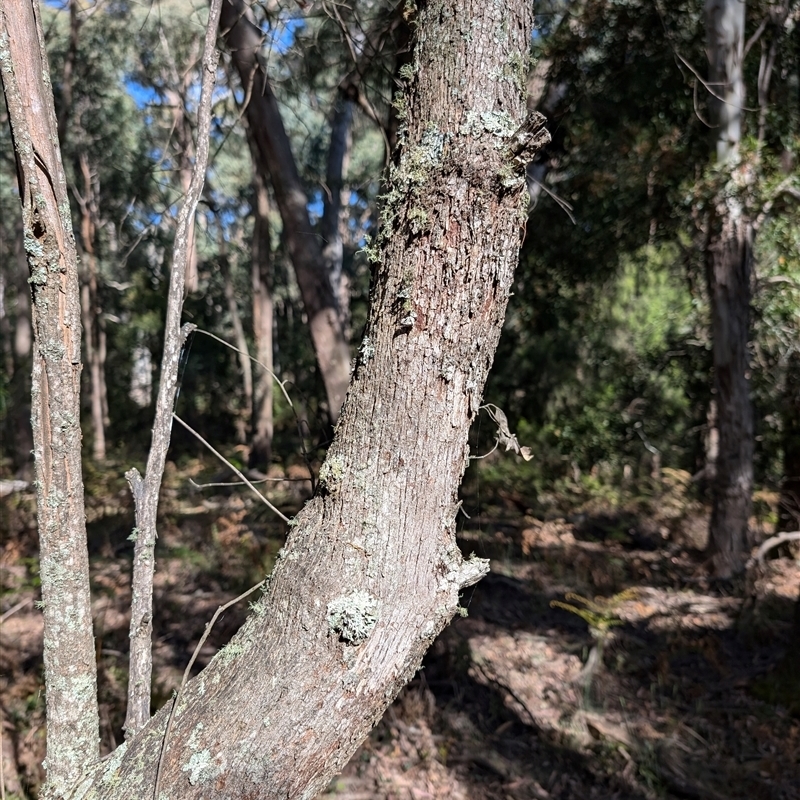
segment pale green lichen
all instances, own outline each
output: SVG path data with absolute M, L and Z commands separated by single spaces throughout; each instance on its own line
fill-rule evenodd
M 190 784 L 194 786 L 201 782 L 205 782 L 211 779 L 215 775 L 216 771 L 213 764 L 210 751 L 207 749 L 192 754 L 187 764 L 183 765 L 180 770 L 189 773 L 188 779 Z
M 229 663 L 246 651 L 241 643 L 235 642 L 230 642 L 220 650 L 218 654 L 223 663 Z
M 328 457 L 320 469 L 318 481 L 321 487 L 325 488 L 329 492 L 333 492 L 341 481 L 345 473 L 344 463 L 341 457 L 335 455 Z
M 362 363 L 365 364 L 373 358 L 375 354 L 375 346 L 368 334 L 363 340 L 360 349 Z
M 508 112 L 504 111 L 493 111 L 489 112 L 481 112 L 480 117 L 481 121 L 485 130 L 495 136 L 502 139 L 510 138 L 514 133 L 518 127 Z
M 124 742 L 112 753 L 100 779 L 102 783 L 108 783 L 113 785 L 119 781 L 119 777 L 116 773 L 121 764 L 129 743 Z
M 188 745 L 191 750 L 198 750 L 199 746 L 198 738 L 204 729 L 205 725 L 201 722 L 198 722 L 193 729 L 189 737 L 188 741 Z
M 418 234 L 427 228 L 429 220 L 428 213 L 423 208 L 417 207 L 413 207 L 408 214 L 408 219 L 411 225 L 412 231 L 414 234 Z
M 406 120 L 408 113 L 408 108 L 406 96 L 401 92 L 397 92 L 393 98 L 392 105 L 395 110 L 396 114 L 398 120 Z
M 380 247 L 375 245 L 371 236 L 368 233 L 364 238 L 364 245 L 359 252 L 363 253 L 366 257 L 368 262 L 372 264 L 380 262 L 381 256 Z
M 399 77 L 404 80 L 411 80 L 415 75 L 417 70 L 416 66 L 412 63 L 407 63 L 400 67 L 398 73 Z
M 327 605 L 327 620 L 330 630 L 338 635 L 341 640 L 349 644 L 360 644 L 367 638 L 377 623 L 378 615 L 378 600 L 365 590 L 357 590 L 348 595 L 336 598 Z

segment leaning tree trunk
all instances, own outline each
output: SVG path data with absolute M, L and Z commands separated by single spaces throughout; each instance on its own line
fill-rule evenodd
M 33 330 L 32 414 L 37 494 L 37 514 L 44 623 L 44 654 L 47 725 L 46 796 L 61 796 L 86 766 L 98 760 L 99 720 L 96 693 L 96 671 L 89 586 L 89 571 L 82 482 L 80 410 L 81 332 L 77 261 L 65 176 L 58 145 L 57 126 L 38 4 L 29 0 L 5 0 L 0 6 L 0 67 L 16 156 L 24 235 L 30 278 Z
M 246 115 L 256 145 L 257 165 L 263 176 L 269 176 L 283 224 L 283 236 L 292 262 L 308 320 L 315 353 L 325 387 L 331 421 L 337 422 L 350 378 L 350 352 L 339 311 L 339 305 L 324 265 L 322 250 L 308 213 L 308 201 L 283 123 L 277 101 L 258 57 L 264 36 L 253 22 L 245 0 L 227 0 L 223 5 L 220 29 L 229 48 L 246 95 Z
M 528 0 L 497 4 L 471 0 L 436 0 L 420 10 L 413 75 L 406 90 L 406 125 L 390 175 L 379 245 L 372 254 L 376 269 L 370 316 L 357 367 L 334 440 L 319 476 L 320 490 L 297 517 L 264 594 L 241 630 L 180 696 L 164 753 L 161 789 L 169 798 L 313 798 L 345 763 L 408 679 L 415 673 L 427 648 L 457 610 L 460 592 L 483 576 L 489 564 L 481 559 L 464 560 L 456 544 L 457 489 L 469 456 L 468 437 L 501 329 L 527 209 L 524 194 L 524 164 L 548 137 L 533 117 L 525 133 L 514 134 L 524 114 L 523 84 L 503 68 L 528 53 L 533 9 Z M 147 797 L 151 795 L 168 712 L 164 708 L 142 731 L 101 766 L 74 799 Z
M 748 525 L 752 504 L 754 430 L 748 375 L 749 366 L 748 355 L 752 223 L 747 212 L 745 193 L 750 180 L 750 168 L 741 162 L 739 154 L 744 103 L 743 51 L 744 43 L 745 4 L 743 0 L 707 0 L 706 7 L 710 83 L 715 93 L 709 100 L 714 126 L 714 153 L 721 170 L 720 187 L 712 201 L 707 234 L 706 265 L 712 316 L 714 381 L 718 415 L 719 445 L 709 543 L 715 571 L 721 577 L 728 577 L 742 568 L 743 556 L 749 545 Z

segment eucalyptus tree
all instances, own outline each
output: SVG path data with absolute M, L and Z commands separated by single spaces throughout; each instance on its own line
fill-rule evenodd
M 719 444 L 710 532 L 710 547 L 716 573 L 725 578 L 742 569 L 744 556 L 753 543 L 749 523 L 752 507 L 754 435 L 753 407 L 750 392 L 751 352 L 750 315 L 754 238 L 788 198 L 799 198 L 794 164 L 797 156 L 792 134 L 797 122 L 779 108 L 789 82 L 799 80 L 796 65 L 787 52 L 789 35 L 797 24 L 798 4 L 787 0 L 762 4 L 740 0 L 707 0 L 705 7 L 709 66 L 708 91 L 714 165 L 709 175 L 708 212 L 705 231 L 705 256 L 712 317 L 714 382 L 718 412 Z M 755 76 L 748 93 L 746 56 L 753 51 L 760 56 L 750 69 Z M 748 39 L 746 12 L 748 8 L 753 20 Z
M 42 38 L 30 0 L 8 0 L 0 9 L 0 62 L 17 150 L 22 161 L 22 197 L 38 324 L 51 326 L 37 334 L 37 363 L 48 368 L 49 381 L 71 379 L 70 406 L 47 404 L 43 389 L 34 396 L 34 407 L 55 415 L 48 426 L 37 426 L 40 530 L 56 533 L 74 560 L 69 575 L 48 561 L 41 570 L 49 625 L 46 639 L 60 657 L 47 660 L 49 797 L 91 798 L 142 797 L 313 797 L 343 765 L 420 663 L 428 646 L 457 611 L 460 592 L 488 571 L 486 560 L 462 557 L 455 540 L 458 485 L 469 457 L 468 430 L 481 405 L 483 386 L 497 345 L 526 218 L 525 165 L 549 139 L 538 114 L 525 115 L 524 67 L 531 40 L 532 7 L 522 0 L 498 4 L 434 0 L 413 10 L 417 39 L 398 104 L 403 110 L 398 146 L 388 177 L 379 233 L 369 252 L 375 271 L 371 311 L 358 362 L 330 452 L 320 472 L 319 491 L 295 519 L 277 566 L 245 625 L 202 673 L 185 685 L 177 698 L 147 722 L 147 680 L 138 689 L 131 738 L 102 763 L 97 763 L 97 721 L 85 551 L 76 400 L 77 279 L 56 138 Z M 204 54 L 201 130 L 208 132 L 216 23 L 212 13 Z M 43 138 L 31 144 L 18 81 L 31 73 L 24 92 L 41 100 Z M 167 420 L 175 370 L 161 381 L 157 430 Z M 178 319 L 170 306 L 168 362 L 177 370 Z M 152 561 L 153 529 L 137 538 L 136 560 Z M 182 211 L 177 240 L 186 255 L 188 217 L 195 211 L 189 202 Z M 138 601 L 132 619 L 136 637 L 153 623 Z M 180 300 L 184 274 L 179 260 L 171 273 L 171 298 Z M 49 524 L 48 514 L 67 514 L 70 525 Z M 72 315 L 65 320 L 55 293 L 60 291 Z M 198 134 L 197 150 L 202 172 L 206 141 Z M 145 492 L 158 497 L 158 475 Z M 190 202 L 203 180 L 194 174 Z M 131 477 L 139 505 L 142 484 Z M 70 647 L 78 636 L 90 651 Z M 163 467 L 165 451 L 162 440 L 157 458 Z M 52 176 L 55 198 L 43 181 Z M 76 597 L 63 598 L 75 582 Z M 60 717 L 49 713 L 57 700 Z

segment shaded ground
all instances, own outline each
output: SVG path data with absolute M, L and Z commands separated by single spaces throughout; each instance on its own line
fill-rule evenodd
M 698 551 L 706 524 L 701 510 L 668 493 L 646 507 L 622 511 L 589 504 L 571 519 L 539 520 L 518 510 L 525 505 L 513 497 L 466 522 L 460 538 L 464 551 L 492 557 L 492 574 L 462 598 L 469 617 L 454 621 L 432 648 L 419 675 L 398 699 L 340 777 L 332 783 L 327 796 L 353 800 L 373 798 L 563 798 L 800 798 L 800 656 L 793 619 L 800 569 L 788 551 L 734 584 L 716 585 L 707 580 Z M 234 490 L 213 495 L 188 488 L 187 480 L 203 468 L 198 464 L 168 472 L 162 507 L 156 592 L 155 703 L 162 704 L 179 682 L 181 673 L 215 608 L 266 575 L 283 540 L 265 509 Z M 41 667 L 41 615 L 34 604 L 38 598 L 32 497 L 19 493 L 2 501 L 0 688 L 5 797 L 34 797 L 45 748 Z M 119 484 L 98 486 L 88 500 L 104 750 L 120 743 L 125 697 L 132 511 L 126 486 Z M 217 624 L 198 661 L 202 667 L 240 624 L 247 608 L 232 610 Z M 306 487 L 299 467 L 271 489 L 284 508 L 299 507 Z

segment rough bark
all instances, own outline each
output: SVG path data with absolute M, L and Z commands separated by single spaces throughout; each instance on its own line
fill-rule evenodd
M 437 0 L 420 11 L 414 76 L 407 89 L 406 127 L 390 178 L 379 245 L 370 317 L 357 368 L 328 457 L 320 472 L 320 490 L 297 517 L 266 590 L 241 631 L 184 690 L 165 749 L 162 780 L 165 798 L 313 798 L 340 769 L 420 663 L 424 652 L 457 610 L 460 591 L 483 576 L 489 564 L 479 559 L 464 560 L 455 542 L 457 490 L 468 456 L 468 436 L 500 333 L 525 219 L 524 168 L 507 150 L 524 115 L 523 89 L 512 80 L 497 79 L 504 64 L 528 50 L 532 24 L 530 2 L 488 4 L 474 0 Z M 146 728 L 88 778 L 75 798 L 145 797 L 151 792 L 167 713 L 163 709 Z M 547 137 L 539 129 L 518 159 L 522 163 Z
M 713 200 L 708 222 L 706 265 L 712 316 L 714 385 L 716 393 L 719 436 L 719 452 L 714 486 L 709 545 L 715 571 L 721 577 L 728 577 L 742 569 L 744 555 L 749 546 L 748 524 L 752 506 L 754 432 L 748 375 L 749 366 L 748 351 L 750 294 L 750 267 L 753 232 L 745 201 L 752 168 L 741 162 L 739 155 L 744 104 L 743 62 L 745 7 L 743 0 L 707 0 L 706 7 L 710 86 L 713 93 L 709 101 L 714 131 L 713 148 L 720 171 L 720 187 Z
M 246 115 L 257 146 L 259 170 L 269 176 L 283 224 L 283 235 L 294 268 L 307 316 L 316 355 L 326 391 L 330 415 L 333 421 L 338 418 L 350 378 L 350 352 L 340 317 L 338 303 L 324 265 L 320 244 L 308 214 L 308 202 L 272 88 L 258 60 L 263 34 L 251 20 L 250 13 L 243 0 L 225 0 L 220 27 L 247 96 Z
M 0 67 L 16 155 L 25 247 L 29 264 L 34 338 L 32 386 L 32 413 L 44 623 L 44 654 L 47 721 L 46 797 L 61 795 L 98 756 L 99 728 L 81 461 L 80 399 L 81 339 L 77 261 L 65 177 L 58 144 L 57 124 L 38 5 L 30 0 L 6 0 L 0 7 Z
M 254 204 L 254 225 L 251 255 L 251 271 L 253 314 L 253 329 L 257 362 L 257 379 L 254 390 L 253 430 L 248 466 L 267 472 L 271 458 L 273 430 L 273 328 L 272 264 L 269 217 L 269 201 L 266 184 L 262 176 L 257 173 L 253 178 Z

